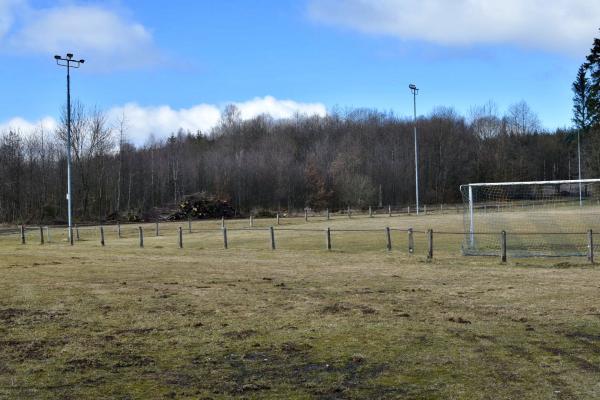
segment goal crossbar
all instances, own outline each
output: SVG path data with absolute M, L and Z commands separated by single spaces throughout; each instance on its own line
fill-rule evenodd
M 570 184 L 583 183 L 581 184 L 590 183 L 596 183 L 600 182 L 600 179 L 584 179 L 580 180 L 564 180 L 542 181 L 531 181 L 507 182 L 481 183 L 473 183 L 460 185 L 460 188 L 466 187 L 489 186 L 501 186 L 524 185 L 528 185 L 551 184 Z

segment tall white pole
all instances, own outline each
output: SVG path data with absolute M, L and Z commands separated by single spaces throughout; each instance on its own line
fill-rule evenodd
M 470 248 L 474 248 L 475 243 L 474 242 L 474 207 L 473 190 L 471 185 L 468 186 L 469 205 L 470 227 L 469 225 L 470 239 Z
M 72 221 L 72 206 L 71 183 L 71 115 L 70 92 L 70 66 L 67 62 L 67 189 L 68 211 L 68 235 L 69 243 L 73 246 Z
M 581 208 L 583 206 L 582 199 L 582 187 L 581 178 L 582 180 L 581 173 L 581 159 L 580 138 L 580 130 L 578 130 L 577 135 L 578 155 L 578 169 L 579 189 L 579 204 Z
M 416 209 L 416 214 L 419 215 L 419 184 L 418 161 L 418 150 L 417 129 L 417 125 L 416 102 L 416 95 L 418 90 L 415 85 L 411 85 L 410 87 L 413 93 L 414 118 L 414 135 L 415 157 L 415 187 Z

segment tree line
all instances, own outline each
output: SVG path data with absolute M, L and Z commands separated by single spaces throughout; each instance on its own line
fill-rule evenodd
M 414 205 L 414 161 L 413 120 L 370 109 L 334 110 L 325 116 L 298 116 L 285 120 L 275 120 L 266 115 L 243 121 L 234 105 L 226 107 L 219 125 L 208 132 L 177 132 L 165 139 L 149 139 L 144 145 L 135 146 L 127 140 L 127 115 L 111 127 L 102 111 L 76 103 L 72 107 L 73 200 L 75 221 L 100 221 L 112 218 L 152 218 L 156 207 L 177 206 L 187 194 L 205 191 L 230 202 L 241 214 L 265 210 L 331 209 Z M 502 116 L 493 102 L 472 108 L 466 117 L 449 108 L 439 107 L 429 115 L 418 118 L 420 193 L 423 204 L 461 203 L 459 185 L 474 182 L 577 179 L 577 132 L 581 133 L 584 177 L 598 177 L 600 172 L 600 40 L 595 39 L 593 48 L 579 72 L 573 86 L 574 99 L 573 128 L 544 132 L 537 116 L 524 101 L 516 103 Z M 25 134 L 15 131 L 0 132 L 0 220 L 6 222 L 64 222 L 66 215 L 66 124 L 64 113 L 57 132 L 39 130 Z

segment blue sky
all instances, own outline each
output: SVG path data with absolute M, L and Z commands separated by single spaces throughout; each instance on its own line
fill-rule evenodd
M 335 107 L 370 107 L 408 117 L 412 110 L 412 98 L 406 85 L 413 82 L 419 86 L 418 113 L 427 115 L 437 106 L 453 107 L 466 116 L 470 107 L 494 100 L 501 116 L 509 105 L 524 99 L 539 116 L 543 126 L 550 129 L 571 125 L 571 83 L 600 26 L 600 2 L 583 0 L 506 0 L 501 3 L 483 0 L 429 0 L 419 3 L 404 0 L 190 1 L 62 1 L 0 0 L 0 79 L 3 94 L 0 98 L 0 130 L 13 125 L 24 131 L 43 124 L 51 129 L 65 100 L 65 71 L 55 65 L 51 55 L 71 51 L 87 61 L 82 68 L 73 73 L 73 92 L 85 105 L 101 107 L 113 121 L 117 115 L 125 115 L 132 140 L 141 143 L 151 132 L 161 137 L 180 127 L 207 130 L 215 124 L 225 103 L 237 103 L 245 119 L 266 111 L 277 117 L 286 117 L 296 112 L 321 114 Z

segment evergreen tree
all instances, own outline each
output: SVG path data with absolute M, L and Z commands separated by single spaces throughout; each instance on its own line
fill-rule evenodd
M 591 99 L 590 94 L 591 88 L 587 73 L 586 64 L 580 66 L 575 80 L 572 85 L 572 90 L 574 94 L 573 99 L 573 118 L 572 120 L 578 129 L 582 132 L 588 132 L 592 122 L 590 112 L 590 101 Z
M 587 70 L 588 70 L 590 78 L 590 94 L 589 111 L 591 122 L 593 127 L 600 127 L 600 38 L 595 38 L 592 48 L 585 64 Z

